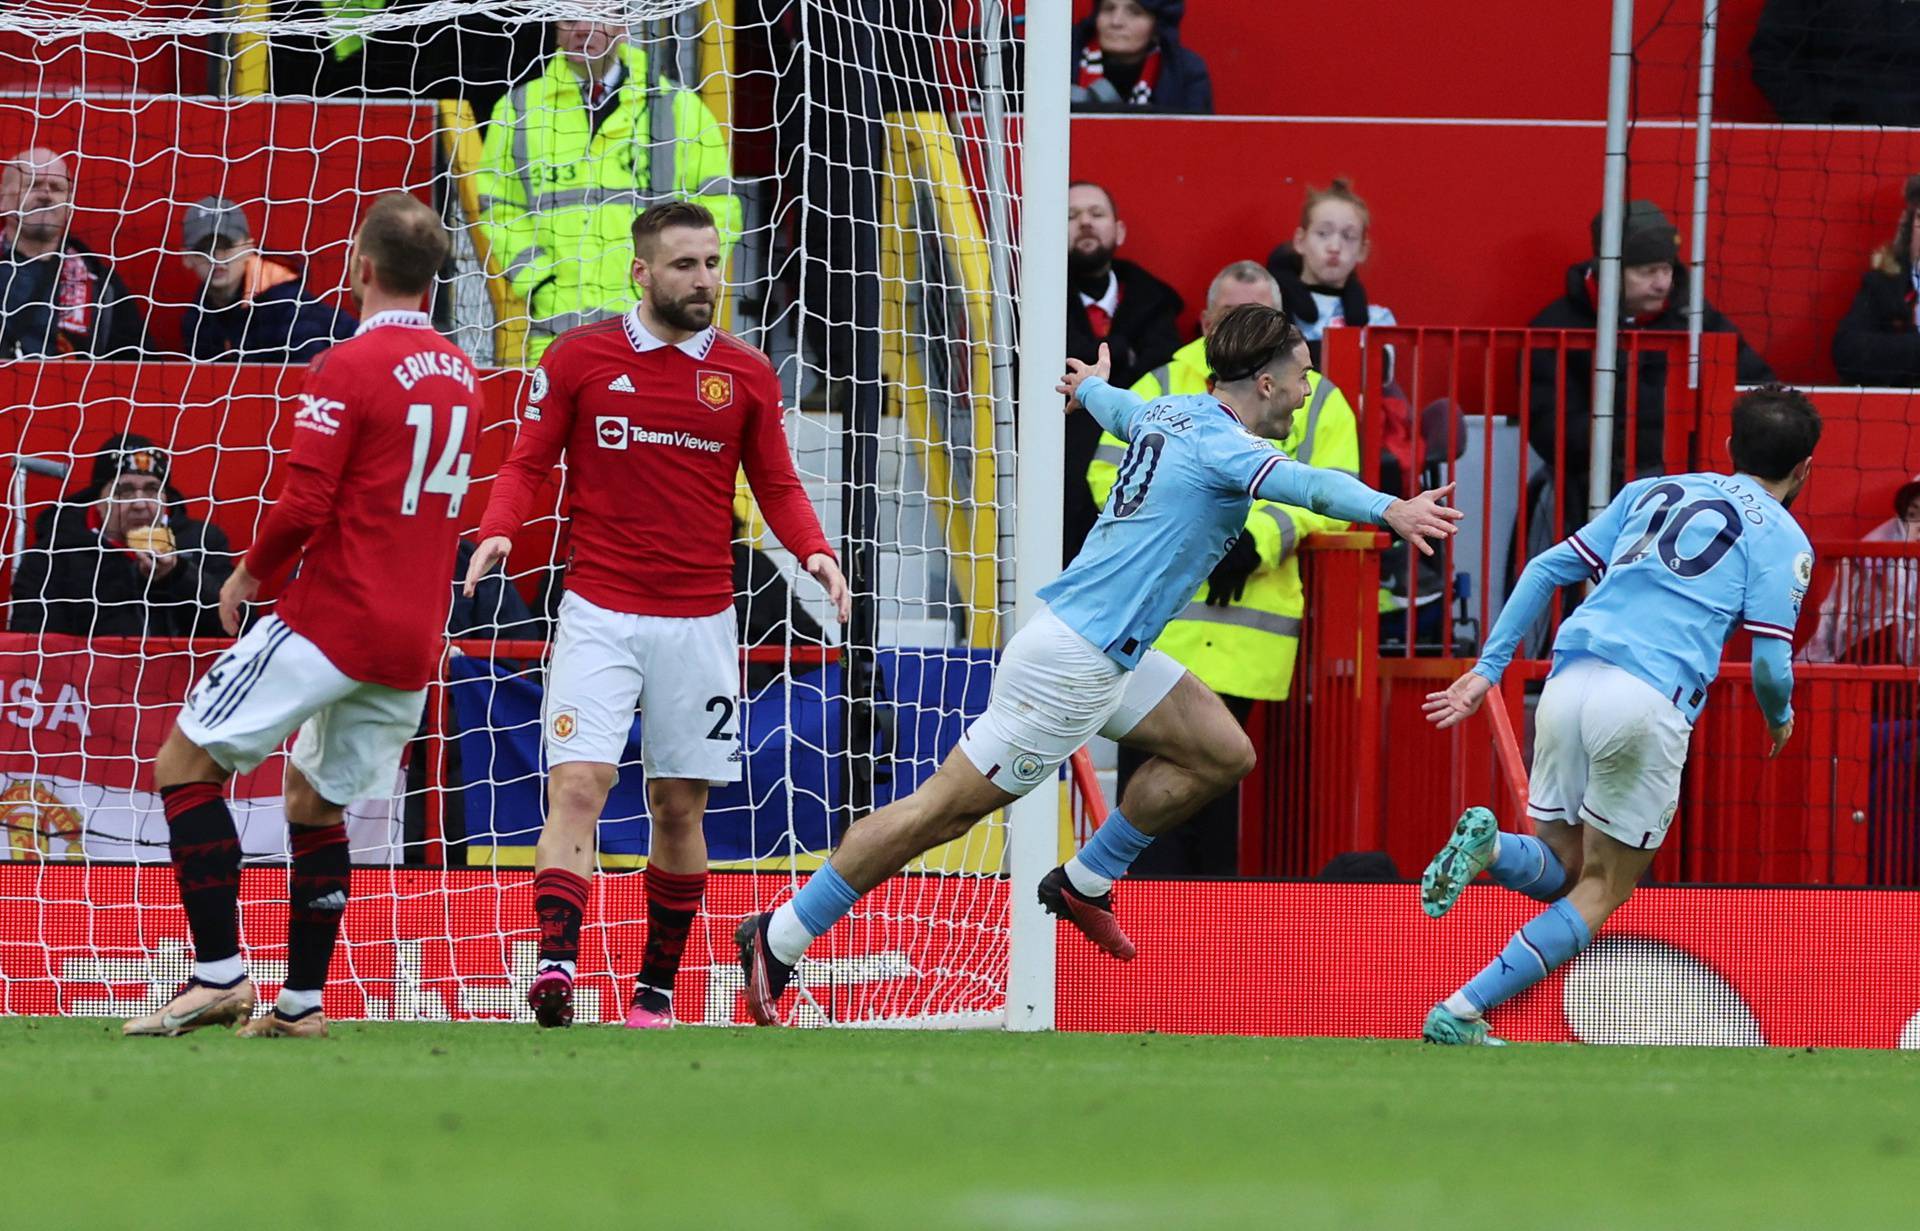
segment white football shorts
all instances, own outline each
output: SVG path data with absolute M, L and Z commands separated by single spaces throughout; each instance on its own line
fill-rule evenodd
M 192 688 L 178 718 L 179 730 L 229 772 L 243 773 L 258 767 L 298 729 L 290 760 L 322 799 L 338 805 L 390 794 L 403 750 L 421 726 L 426 690 L 401 690 L 355 680 L 340 672 L 316 645 L 273 616 L 259 621 L 222 656 Z
M 1529 814 L 1537 821 L 1588 825 L 1629 846 L 1648 850 L 1659 846 L 1676 812 L 1692 726 L 1667 697 L 1631 673 L 1597 658 L 1582 656 L 1569 661 L 1546 681 L 1535 715 L 1535 751 L 1529 786 Z
M 607 610 L 569 591 L 562 599 L 552 657 L 548 666 L 543 725 L 547 763 L 590 762 L 620 765 L 637 707 L 643 719 L 643 764 L 647 777 L 705 780 L 715 786 L 738 781 L 741 776 L 740 723 L 740 653 L 733 609 L 693 618 L 638 615 Z
M 1126 670 L 1043 607 L 1010 641 L 995 672 L 987 711 L 967 729 L 958 746 L 981 773 L 1003 790 L 1020 797 L 1054 776 L 1059 766 L 1096 734 L 1122 740 L 1176 685 L 1187 669 L 1163 652 L 1150 648 L 1132 671 Z

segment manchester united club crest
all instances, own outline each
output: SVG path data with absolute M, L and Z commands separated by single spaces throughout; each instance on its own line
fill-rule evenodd
M 730 373 L 702 369 L 697 373 L 696 394 L 701 403 L 711 410 L 717 412 L 729 406 L 733 399 L 733 381 Z
M 569 707 L 556 709 L 551 718 L 551 733 L 556 742 L 565 742 L 571 739 L 577 728 L 576 711 Z
M 64 803 L 57 794 L 35 779 L 9 780 L 0 791 L 0 826 L 4 826 L 5 837 L 0 840 L 0 857 L 22 860 L 37 861 L 56 857 L 55 841 L 64 848 L 59 852 L 67 861 L 83 858 L 82 838 L 83 822 L 79 810 Z

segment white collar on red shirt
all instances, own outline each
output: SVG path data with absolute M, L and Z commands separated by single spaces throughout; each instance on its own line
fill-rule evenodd
M 1107 286 L 1103 294 L 1097 299 L 1082 292 L 1079 295 L 1084 306 L 1098 306 L 1107 313 L 1110 318 L 1117 313 L 1120 297 L 1120 287 L 1115 273 L 1110 270 Z
M 410 328 L 432 329 L 432 321 L 426 313 L 418 311 L 389 310 L 376 313 L 361 322 L 355 333 L 356 337 L 376 328 L 389 325 Z
M 670 345 L 650 332 L 640 320 L 639 310 L 637 306 L 624 315 L 623 321 L 626 333 L 631 345 L 636 352 L 644 353 Z M 710 326 L 672 345 L 696 360 L 705 359 L 712 348 L 717 330 Z

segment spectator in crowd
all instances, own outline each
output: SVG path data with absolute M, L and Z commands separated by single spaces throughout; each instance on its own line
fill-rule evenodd
M 313 296 L 304 286 L 300 270 L 261 255 L 241 208 L 229 199 L 209 196 L 187 207 L 182 216 L 183 262 L 203 286 L 197 302 L 186 309 L 181 329 L 186 351 L 198 360 L 291 364 L 304 363 L 337 341 L 350 337 L 358 324 L 351 315 Z
M 1556 383 L 1556 351 L 1536 348 L 1531 355 L 1529 426 L 1531 447 L 1550 464 L 1564 440 L 1566 474 L 1572 489 L 1565 503 L 1566 520 L 1556 533 L 1550 517 L 1529 519 L 1551 540 L 1576 530 L 1586 519 L 1586 495 L 1590 453 L 1592 352 L 1572 349 L 1567 353 L 1563 381 Z M 1679 260 L 1677 229 L 1653 202 L 1638 199 L 1628 203 L 1623 221 L 1621 331 L 1688 332 L 1688 273 Z M 1613 442 L 1613 489 L 1632 479 L 1662 472 L 1664 461 L 1664 395 L 1668 367 L 1664 354 L 1644 353 L 1638 357 L 1636 419 L 1628 429 L 1628 380 L 1635 375 L 1622 362 L 1622 378 L 1615 391 L 1616 427 Z M 1598 325 L 1596 261 L 1583 261 L 1568 268 L 1563 295 L 1535 316 L 1530 325 L 1542 329 L 1593 330 Z M 1775 379 L 1768 364 L 1741 339 L 1738 346 L 1737 379 L 1740 384 L 1761 384 Z M 1739 334 L 1735 324 L 1710 305 L 1705 306 L 1704 331 Z M 1552 497 L 1544 479 L 1533 484 L 1534 506 L 1542 508 L 1540 496 Z M 1600 248 L 1601 217 L 1594 217 L 1590 234 L 1596 258 Z M 1634 436 L 1634 473 L 1626 475 L 1628 431 Z
M 1842 557 L 1837 563 L 1834 582 L 1820 603 L 1817 629 L 1801 652 L 1801 660 L 1812 663 L 1849 663 L 1874 666 L 1899 665 L 1920 666 L 1920 559 L 1905 557 Z M 1863 543 L 1920 543 L 1920 475 L 1899 487 L 1893 501 L 1894 516 L 1865 533 Z
M 217 594 L 234 566 L 226 537 L 217 527 L 188 517 L 183 496 L 167 485 L 169 458 L 150 439 L 130 432 L 106 438 L 95 457 L 89 486 L 41 516 L 34 545 L 20 558 L 14 576 L 9 627 L 12 631 L 87 636 L 221 636 Z
M 1069 286 L 1067 292 L 1067 357 L 1095 363 L 1102 342 L 1110 348 L 1113 384 L 1127 388 L 1152 369 L 1168 361 L 1180 345 L 1177 319 L 1184 306 L 1181 297 L 1166 283 L 1133 262 L 1114 256 L 1127 237 L 1110 192 L 1098 184 L 1079 180 L 1069 186 Z M 1088 495 L 1085 477 L 1101 432 L 1090 415 L 1072 415 L 1067 417 L 1064 486 L 1066 500 L 1063 531 L 1065 559 L 1071 562 L 1099 514 Z
M 1749 48 L 1753 80 L 1781 120 L 1790 123 L 1920 126 L 1920 25 L 1920 5 L 1874 0 L 1765 0 Z
M 1920 281 L 1916 280 L 1913 246 L 1916 214 L 1920 214 L 1920 174 L 1906 180 L 1904 206 L 1893 240 L 1876 251 L 1849 310 L 1837 328 L 1832 353 L 1837 370 L 1844 382 L 1874 386 L 1920 387 Z
M 646 206 L 670 198 L 690 199 L 707 207 L 718 221 L 724 252 L 741 234 L 741 203 L 733 194 L 727 135 L 699 95 L 668 80 L 649 52 L 628 43 L 625 27 L 607 22 L 565 19 L 556 23 L 556 51 L 536 76 L 514 87 L 494 108 L 484 145 L 479 188 L 490 251 L 529 312 L 528 358 L 535 362 L 557 334 L 577 325 L 619 315 L 636 303 L 631 225 Z
M 1179 42 L 1179 25 L 1185 9 L 1185 0 L 1094 0 L 1091 13 L 1074 27 L 1072 106 L 1077 110 L 1146 110 L 1171 113 L 1212 114 L 1213 108 L 1211 81 L 1205 60 Z
M 1394 325 L 1397 319 L 1388 307 L 1371 302 L 1357 271 L 1370 255 L 1370 209 L 1345 178 L 1336 178 L 1328 188 L 1309 188 L 1292 241 L 1275 246 L 1266 265 L 1280 285 L 1285 308 L 1308 341 L 1316 365 L 1323 361 L 1321 346 L 1325 329 L 1349 324 Z
M 1289 697 L 1306 603 L 1296 548 L 1310 533 L 1347 529 L 1348 523 L 1302 508 L 1255 500 L 1242 533 L 1185 609 L 1168 626 L 1155 644 L 1213 689 L 1242 724 L 1256 701 L 1281 701 Z M 1201 320 L 1202 336 L 1178 350 L 1169 362 L 1140 377 L 1131 390 L 1146 399 L 1208 392 L 1211 375 L 1205 358 L 1205 337 L 1230 309 L 1252 302 L 1280 309 L 1283 289 L 1258 261 L 1241 260 L 1224 267 L 1211 282 Z M 1202 808 L 1189 823 L 1156 839 L 1132 869 L 1137 876 L 1233 875 L 1238 866 L 1239 792 L 1237 787 Z M 1345 397 L 1323 374 L 1310 370 L 1308 402 L 1294 415 L 1291 435 L 1272 444 L 1300 462 L 1358 475 L 1360 458 L 1357 419 Z M 1095 502 L 1103 507 L 1115 483 L 1127 442 L 1104 434 L 1085 479 Z M 1122 745 L 1118 763 L 1120 792 L 1148 756 Z
M 0 170 L 0 359 L 78 355 L 99 358 L 135 358 L 141 351 L 146 330 L 140 312 L 108 262 L 70 234 L 73 211 L 73 181 L 67 161 L 51 150 L 35 147 L 25 150 Z
M 1798 657 L 1804 662 L 1906 668 L 1905 677 L 1875 680 L 1868 689 L 1867 810 L 1868 884 L 1920 885 L 1920 689 L 1912 670 L 1920 664 L 1920 560 L 1910 556 L 1841 555 L 1834 563 L 1832 585 L 1820 602 L 1816 629 Z M 1864 534 L 1863 544 L 1920 543 L 1920 475 L 1899 487 L 1892 502 L 1893 517 Z

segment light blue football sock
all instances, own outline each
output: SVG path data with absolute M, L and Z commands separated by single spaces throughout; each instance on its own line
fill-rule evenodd
M 824 934 L 839 920 L 852 910 L 860 895 L 829 862 L 815 872 L 797 892 L 791 903 L 795 913 L 807 932 L 816 937 Z
M 1131 865 L 1154 840 L 1154 836 L 1140 832 L 1116 809 L 1111 812 L 1092 837 L 1068 863 L 1066 869 L 1077 890 L 1096 896 L 1111 888 L 1112 883 L 1124 877 Z
M 1565 884 L 1566 874 L 1563 866 L 1551 848 L 1537 837 L 1503 831 L 1499 836 L 1496 856 L 1488 871 L 1489 877 L 1498 885 L 1541 901 L 1550 901 Z
M 1482 1014 L 1546 978 L 1554 970 L 1588 946 L 1592 938 L 1588 926 L 1572 905 L 1563 900 L 1552 904 L 1516 932 L 1499 955 L 1457 993 Z

